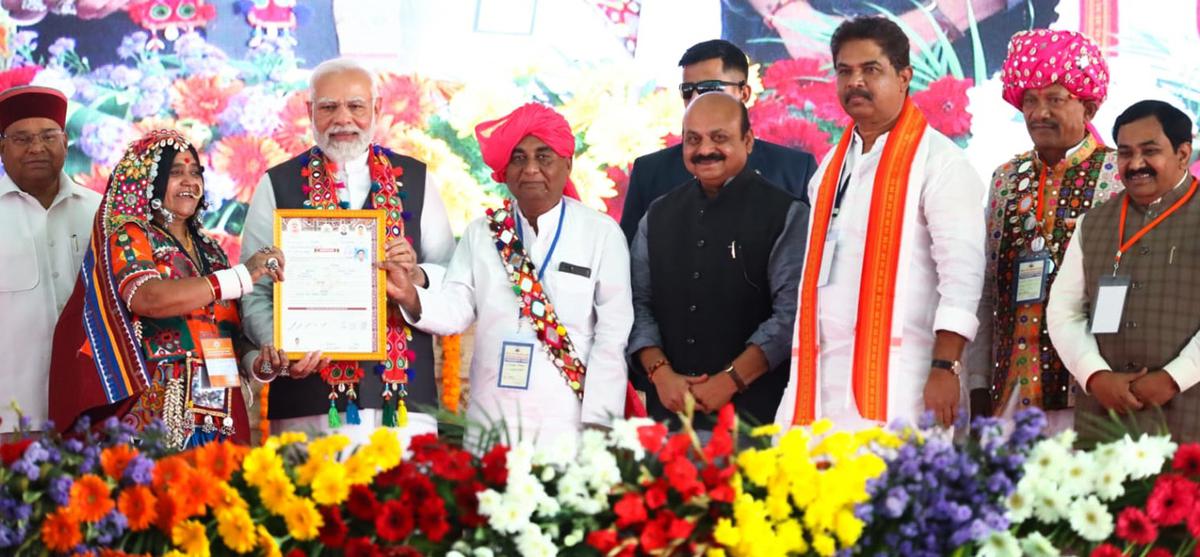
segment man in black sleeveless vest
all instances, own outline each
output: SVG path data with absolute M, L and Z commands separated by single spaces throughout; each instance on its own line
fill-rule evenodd
M 787 382 L 791 335 L 797 302 L 796 292 L 803 260 L 808 208 L 746 166 L 746 161 L 755 144 L 745 107 L 735 98 L 721 91 L 703 94 L 688 107 L 683 124 L 683 158 L 694 178 L 653 203 L 639 225 L 632 251 L 635 322 L 628 349 L 636 373 L 646 373 L 652 384 L 646 400 L 652 416 L 660 420 L 682 410 L 689 391 L 699 407 L 710 414 L 732 400 L 740 414 L 759 423 L 770 423 Z M 700 430 L 712 429 L 711 420 L 702 416 L 695 425 Z
M 1115 119 L 1113 135 L 1117 143 L 1117 163 L 1125 188 L 1116 198 L 1094 207 L 1078 220 L 1046 309 L 1051 340 L 1063 361 L 1085 391 L 1078 400 L 1075 411 L 1079 446 L 1113 440 L 1112 433 L 1094 423 L 1097 418 L 1106 420 L 1111 410 L 1123 415 L 1122 422 L 1155 434 L 1163 424 L 1178 443 L 1200 442 L 1200 324 L 1200 252 L 1195 235 L 1200 223 L 1200 209 L 1196 178 L 1189 173 L 1192 151 L 1192 122 L 1184 112 L 1162 101 L 1148 100 L 1134 104 Z
M 383 208 L 375 206 L 372 166 L 387 166 L 368 155 L 378 147 L 370 143 L 381 104 L 373 74 L 357 63 L 342 58 L 322 63 L 312 72 L 309 109 L 317 146 L 267 171 L 256 191 L 245 222 L 242 249 L 243 259 L 273 242 L 274 209 L 313 209 L 306 190 L 309 178 L 301 172 L 312 158 L 323 156 L 331 168 L 331 178 L 342 208 L 364 209 Z M 423 162 L 382 149 L 392 169 L 400 169 L 397 186 L 405 217 L 404 238 L 386 242 L 387 259 L 399 263 L 420 263 L 409 279 L 419 284 L 438 283 L 455 245 L 440 196 Z M 328 429 L 330 388 L 317 373 L 331 363 L 317 352 L 287 366 L 285 375 L 272 383 L 267 407 L 272 432 Z M 437 432 L 436 419 L 419 409 L 438 405 L 431 337 L 413 328 L 409 348 L 413 353 L 406 388 L 407 426 L 401 418 L 402 436 Z M 342 426 L 338 431 L 357 443 L 365 442 L 370 433 L 382 424 L 383 383 L 374 362 L 359 362 L 363 375 L 357 389 L 357 404 L 360 408 L 361 424 Z M 273 294 L 269 283 L 260 283 L 242 302 L 243 321 L 247 335 L 258 345 L 269 348 L 273 340 Z M 342 423 L 346 423 L 344 396 L 337 403 Z M 390 274 L 401 271 L 389 271 L 389 283 L 398 280 Z

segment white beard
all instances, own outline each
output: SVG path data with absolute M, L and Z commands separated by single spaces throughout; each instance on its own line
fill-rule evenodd
M 318 146 L 329 158 L 338 163 L 344 163 L 363 155 L 367 150 L 375 133 L 375 121 L 374 116 L 367 129 L 363 130 L 353 126 L 332 126 L 323 134 L 317 132 L 315 125 L 311 126 L 311 130 Z M 333 133 L 353 132 L 357 134 L 356 138 L 348 141 L 331 139 Z

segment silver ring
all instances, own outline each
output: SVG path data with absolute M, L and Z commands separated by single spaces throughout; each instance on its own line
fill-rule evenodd
M 269 375 L 274 371 L 269 361 L 264 358 L 260 371 L 264 375 Z
M 258 250 L 258 253 L 267 254 L 271 253 L 273 251 L 273 247 L 269 246 L 264 246 Z
M 272 257 L 267 260 L 265 264 L 266 268 L 272 271 L 277 271 L 279 268 L 279 262 L 277 258 Z

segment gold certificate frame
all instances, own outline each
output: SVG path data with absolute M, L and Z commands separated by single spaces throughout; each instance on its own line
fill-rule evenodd
M 274 242 L 284 252 L 285 262 L 284 281 L 274 284 L 274 342 L 294 361 L 313 351 L 320 350 L 323 356 L 335 360 L 374 361 L 386 358 L 386 273 L 375 265 L 385 259 L 384 242 L 386 235 L 385 211 L 380 210 L 304 210 L 281 209 L 274 212 Z

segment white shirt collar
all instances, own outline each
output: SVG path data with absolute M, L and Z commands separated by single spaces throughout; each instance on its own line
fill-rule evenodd
M 1081 149 L 1088 138 L 1091 132 L 1087 132 L 1084 137 L 1079 142 L 1065 152 L 1062 160 L 1069 160 L 1075 153 Z M 1042 158 L 1035 148 L 1034 152 L 1039 162 L 1043 164 L 1047 164 Z
M 78 185 L 64 172 L 60 172 L 59 181 L 59 190 L 51 204 L 51 207 L 69 197 L 78 197 L 82 194 L 77 190 L 83 186 Z M 12 179 L 11 175 L 5 174 L 0 180 L 0 197 L 13 193 L 26 193 L 18 187 Z
M 561 207 L 565 202 L 565 195 L 559 202 L 544 213 L 538 217 L 538 230 L 541 231 L 553 230 L 557 227 L 560 215 L 565 209 L 565 207 Z M 531 223 L 527 217 L 521 211 L 520 216 L 521 225 L 523 229 L 522 234 L 528 234 L 527 238 L 534 238 L 538 237 L 538 233 L 534 231 Z M 520 210 L 518 205 L 518 212 Z

